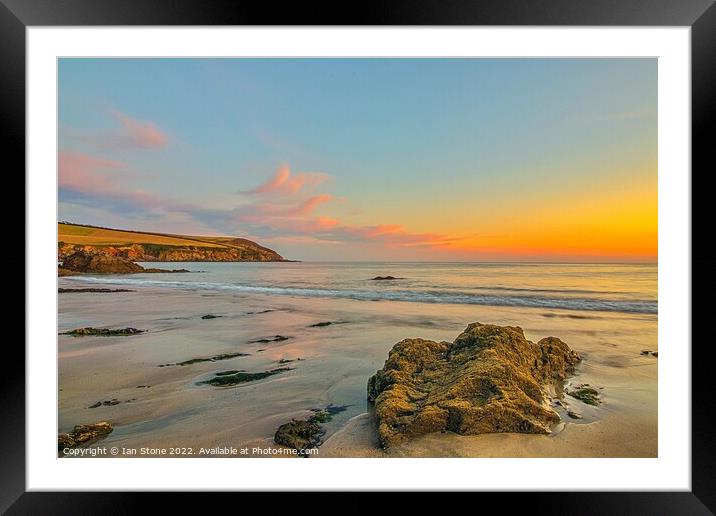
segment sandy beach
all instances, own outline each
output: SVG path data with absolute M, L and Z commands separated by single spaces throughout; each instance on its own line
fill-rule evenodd
M 147 332 L 126 337 L 58 336 L 59 399 L 58 432 L 67 432 L 76 424 L 110 421 L 115 430 L 100 443 L 122 449 L 190 447 L 196 457 L 198 449 L 219 447 L 250 448 L 250 456 L 281 448 L 272 442 L 277 428 L 293 418 L 306 419 L 314 408 L 340 407 L 332 420 L 323 425 L 326 433 L 315 457 L 655 457 L 657 453 L 657 357 L 641 354 L 642 349 L 657 351 L 657 314 L 543 308 L 364 300 L 201 290 L 184 290 L 142 285 L 129 285 L 107 279 L 99 286 L 130 288 L 132 292 L 59 294 L 59 333 L 81 327 L 138 328 Z M 598 386 L 604 403 L 595 408 L 573 398 L 568 401 L 584 418 L 576 420 L 565 417 L 551 435 L 499 434 L 464 436 L 448 433 L 426 435 L 384 452 L 378 447 L 371 407 L 366 400 L 366 382 L 383 364 L 392 345 L 408 336 L 450 342 L 471 322 L 522 326 L 528 339 L 536 341 L 546 336 L 557 336 L 584 357 L 572 382 Z M 198 384 L 225 370 L 260 372 L 282 367 L 290 369 L 266 378 L 229 388 Z M 59 278 L 59 288 L 91 288 L 99 285 L 89 277 Z M 170 364 L 237 353 L 244 356 L 180 365 Z M 114 400 L 119 403 L 89 408 L 99 402 Z M 220 317 L 202 319 L 207 313 Z M 333 323 L 325 326 L 311 326 L 323 322 Z M 278 334 L 288 339 L 273 340 Z

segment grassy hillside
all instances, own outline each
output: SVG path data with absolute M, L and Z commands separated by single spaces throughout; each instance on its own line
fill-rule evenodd
M 90 246 L 97 251 L 113 248 L 121 252 L 132 246 L 140 246 L 143 250 L 123 253 L 129 258 L 138 260 L 149 259 L 172 261 L 280 261 L 284 259 L 272 250 L 249 240 L 241 238 L 220 236 L 212 237 L 169 234 L 125 230 L 65 223 L 61 221 L 58 225 L 58 244 L 63 255 L 72 252 L 73 248 Z

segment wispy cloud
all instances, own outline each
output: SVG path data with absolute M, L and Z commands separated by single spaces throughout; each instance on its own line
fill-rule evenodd
M 291 176 L 287 167 L 283 167 L 261 186 L 269 185 L 260 192 L 270 195 L 254 199 L 249 194 L 250 202 L 229 209 L 209 208 L 190 202 L 184 202 L 129 187 L 123 177 L 117 177 L 118 172 L 127 173 L 127 167 L 121 162 L 106 160 L 88 155 L 63 152 L 60 156 L 60 197 L 62 201 L 102 209 L 137 220 L 147 219 L 155 221 L 159 218 L 169 221 L 191 220 L 218 233 L 241 236 L 274 242 L 310 242 L 316 245 L 355 245 L 389 247 L 404 247 L 427 246 L 440 248 L 452 245 L 456 239 L 446 235 L 429 233 L 414 233 L 397 224 L 357 225 L 342 222 L 336 218 L 316 213 L 318 207 L 334 199 L 331 194 L 323 193 L 308 196 L 300 190 L 307 184 L 320 184 L 304 180 L 302 173 Z M 277 192 L 280 198 L 270 202 Z
M 168 142 L 168 137 L 155 123 L 133 118 L 119 111 L 113 111 L 112 115 L 119 124 L 119 128 L 109 133 L 106 145 L 110 147 L 125 149 L 145 149 L 160 148 L 166 146 Z
M 258 194 L 273 195 L 290 195 L 299 193 L 305 186 L 313 187 L 325 182 L 331 177 L 327 174 L 314 172 L 293 174 L 288 166 L 286 165 L 280 167 L 270 179 L 253 189 L 247 190 L 239 193 L 254 195 Z
M 58 159 L 58 175 L 60 188 L 97 193 L 114 189 L 115 182 L 111 172 L 123 169 L 125 164 L 117 161 L 98 158 L 87 154 L 71 152 L 60 152 Z

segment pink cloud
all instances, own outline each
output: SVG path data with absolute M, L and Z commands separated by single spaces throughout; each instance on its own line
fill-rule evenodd
M 102 159 L 86 154 L 62 151 L 58 155 L 58 179 L 60 187 L 82 192 L 112 191 L 116 186 L 114 176 L 106 173 L 124 168 L 124 164 L 117 161 Z
M 333 196 L 329 194 L 322 194 L 311 197 L 294 207 L 283 211 L 282 214 L 286 216 L 305 216 L 311 214 L 317 206 L 333 199 Z
M 282 192 L 278 203 L 252 202 L 230 209 L 204 207 L 196 204 L 183 202 L 128 187 L 126 179 L 127 170 L 121 162 L 107 160 L 83 154 L 62 152 L 59 157 L 60 188 L 67 192 L 66 201 L 99 207 L 150 221 L 160 217 L 164 220 L 185 220 L 216 230 L 223 234 L 250 235 L 260 242 L 309 242 L 317 244 L 370 246 L 384 248 L 429 247 L 446 251 L 460 239 L 443 234 L 411 232 L 400 224 L 354 225 L 346 224 L 335 218 L 314 213 L 317 207 L 335 199 L 331 194 L 323 193 L 307 197 L 300 191 L 306 181 L 295 181 L 286 167 L 285 172 L 279 171 L 266 183 L 263 192 Z
M 100 146 L 105 148 L 114 149 L 149 149 L 160 148 L 166 146 L 168 142 L 168 138 L 166 134 L 160 130 L 158 126 L 152 122 L 136 119 L 118 111 L 113 111 L 112 116 L 119 122 L 120 127 L 100 136 Z
M 305 185 L 311 187 L 321 184 L 329 179 L 329 175 L 321 173 L 300 173 L 292 174 L 288 166 L 284 165 L 277 170 L 273 177 L 257 187 L 253 189 L 242 192 L 248 194 L 271 194 L 290 195 L 299 193 Z

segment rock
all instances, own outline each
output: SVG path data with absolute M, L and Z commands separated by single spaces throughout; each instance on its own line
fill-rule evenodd
M 274 443 L 298 450 L 304 450 L 317 447 L 321 443 L 321 439 L 324 434 L 323 430 L 318 423 L 312 421 L 302 420 L 292 420 L 291 422 L 281 425 L 276 432 L 274 436 Z
M 417 339 L 405 339 L 393 347 L 384 366 L 368 381 L 368 400 L 374 402 L 381 447 L 387 448 L 414 436 L 447 430 L 460 434 L 470 435 L 495 432 L 550 433 L 551 426 L 561 421 L 558 413 L 550 407 L 545 388 L 551 386 L 557 390 L 557 384 L 573 373 L 581 357 L 556 337 L 547 337 L 536 343 L 526 340 L 522 328 L 471 323 L 452 343 Z
M 284 367 L 256 373 L 243 372 L 243 371 L 218 373 L 212 378 L 208 380 L 197 382 L 197 385 L 201 385 L 205 384 L 217 387 L 229 387 L 248 382 L 259 380 L 273 375 L 292 370 L 292 368 L 287 367 Z
M 221 317 L 223 317 L 219 315 L 207 314 L 203 316 L 202 315 L 201 319 L 212 319 Z
M 116 405 L 120 403 L 120 401 L 115 398 L 111 400 L 99 401 L 92 405 L 87 408 L 97 408 L 101 406 L 112 406 Z
M 249 343 L 265 343 L 283 341 L 290 339 L 291 337 L 279 335 L 276 335 L 276 336 L 268 338 L 257 339 L 255 340 L 249 341 Z
M 308 421 L 319 423 L 325 423 L 331 421 L 333 416 L 337 414 L 345 411 L 351 405 L 344 405 L 336 406 L 331 404 L 326 407 L 322 409 L 310 409 L 315 414 L 310 417 Z
M 371 279 L 374 281 L 376 281 L 391 280 L 403 279 L 405 278 L 394 277 L 389 275 L 387 276 L 377 276 Z
M 225 360 L 238 357 L 246 356 L 250 355 L 246 353 L 236 352 L 234 353 L 229 353 L 221 354 L 206 358 L 198 358 L 192 359 L 177 363 L 176 365 L 183 366 L 190 365 L 195 363 L 206 362 L 213 362 L 218 361 Z
M 651 355 L 654 357 L 658 357 L 658 352 L 654 351 L 650 353 L 652 354 Z
M 94 253 L 90 253 L 83 251 L 77 251 L 65 257 L 62 266 L 65 269 L 78 272 L 91 273 L 130 273 L 143 272 L 144 268 L 137 264 L 125 258 L 104 254 Z
M 70 271 L 74 273 L 125 274 L 127 273 L 166 272 L 190 272 L 185 269 L 172 270 L 156 269 L 146 269 L 127 258 L 95 250 L 91 252 L 90 251 L 78 250 L 64 257 L 63 263 L 58 271 L 59 275 L 67 275 L 65 271 Z
M 309 325 L 309 327 L 324 327 L 333 324 L 333 323 L 329 321 L 327 322 L 320 322 Z
M 97 288 L 76 288 L 78 289 L 70 288 L 58 288 L 58 293 L 106 293 L 129 292 L 134 292 L 134 290 L 124 289 Z
M 65 448 L 72 448 L 77 446 L 107 435 L 113 431 L 112 425 L 107 422 L 99 422 L 99 423 L 84 425 L 78 425 L 69 433 L 63 433 L 58 435 L 58 450 L 60 451 Z
M 639 353 L 642 355 L 648 355 L 652 352 L 649 350 L 643 350 Z
M 337 414 L 346 410 L 351 405 L 344 405 L 336 406 L 331 404 L 323 409 L 311 409 L 314 414 L 306 420 L 298 420 L 294 419 L 289 423 L 284 424 L 279 427 L 274 437 L 274 442 L 285 446 L 299 450 L 304 450 L 317 447 L 321 444 L 321 440 L 326 431 L 319 425 L 331 421 L 332 417 Z
M 572 391 L 567 390 L 567 394 L 572 397 L 578 399 L 583 402 L 590 405 L 597 406 L 602 402 L 599 399 L 599 392 L 595 389 L 589 386 L 589 384 L 582 384 Z
M 568 416 L 573 419 L 582 419 L 582 415 L 576 412 L 569 410 L 567 413 Z
M 190 270 L 186 269 L 169 269 L 149 268 L 145 268 L 140 272 L 149 273 L 186 273 L 191 272 Z
M 145 330 L 141 330 L 134 328 L 109 329 L 101 328 L 86 327 L 76 329 L 66 332 L 60 333 L 60 335 L 71 335 L 76 337 L 85 336 L 127 336 L 139 334 L 145 332 Z

